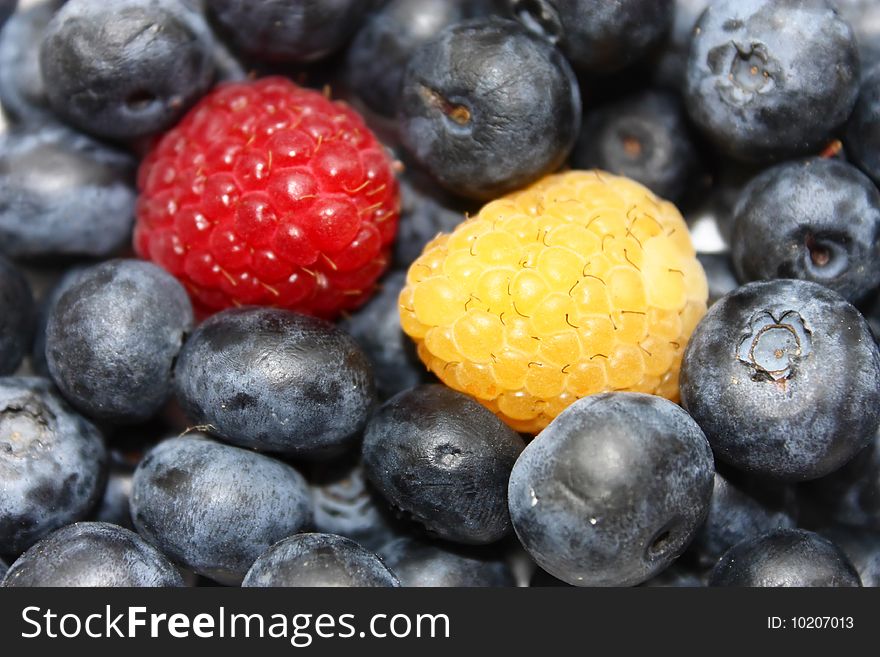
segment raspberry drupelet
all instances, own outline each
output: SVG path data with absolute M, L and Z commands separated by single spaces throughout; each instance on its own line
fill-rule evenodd
M 344 104 L 278 76 L 253 81 L 220 85 L 197 104 L 177 126 L 162 136 L 144 159 L 138 175 L 139 196 L 134 241 L 136 253 L 164 267 L 183 282 L 198 309 L 205 315 L 230 306 L 251 305 L 275 306 L 327 318 L 361 305 L 373 292 L 377 278 L 385 271 L 397 225 L 399 207 L 398 186 L 388 154 L 357 113 Z
M 693 248 L 686 223 L 674 205 L 660 199 L 639 183 L 600 171 L 573 171 L 546 177 L 530 187 L 485 205 L 477 215 L 430 242 L 409 269 L 407 283 L 399 297 L 402 329 L 416 341 L 420 358 L 445 384 L 474 397 L 519 431 L 537 433 L 574 400 L 595 393 L 617 390 L 645 392 L 677 400 L 679 367 L 686 341 L 706 311 L 707 282 Z

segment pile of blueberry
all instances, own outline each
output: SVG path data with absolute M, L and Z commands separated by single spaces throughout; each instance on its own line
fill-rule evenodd
M 5 586 L 632 586 L 880 586 L 880 284 L 880 3 L 870 0 L 158 0 L 1 0 L 0 99 L 7 126 L 0 138 L 0 585 Z M 596 169 L 632 179 L 680 207 L 708 278 L 709 308 L 683 348 L 679 403 L 648 394 L 610 390 L 575 400 L 536 436 L 520 434 L 487 406 L 431 377 L 401 327 L 400 300 L 410 266 L 438 233 L 449 232 L 486 203 L 567 168 Z

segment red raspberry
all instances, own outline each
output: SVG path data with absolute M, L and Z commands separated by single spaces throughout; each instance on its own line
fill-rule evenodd
M 134 242 L 137 253 L 167 269 L 184 283 L 198 308 L 209 313 L 234 305 L 271 305 L 329 318 L 360 305 L 369 297 L 389 260 L 389 249 L 395 235 L 399 211 L 398 186 L 388 155 L 357 113 L 341 102 L 332 102 L 316 91 L 301 88 L 285 78 L 268 77 L 256 81 L 221 85 L 201 100 L 176 127 L 165 134 L 145 157 L 138 175 L 139 194 Z

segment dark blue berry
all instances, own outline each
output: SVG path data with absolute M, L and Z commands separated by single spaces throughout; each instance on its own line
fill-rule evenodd
M 509 566 L 501 559 L 494 555 L 482 553 L 473 549 L 467 550 L 457 547 L 426 542 L 403 537 L 384 546 L 379 552 L 385 562 L 398 577 L 402 587 L 510 587 L 515 585 L 514 578 Z
M 690 46 L 696 23 L 702 13 L 713 0 L 674 0 L 672 24 L 667 38 L 663 43 L 652 65 L 653 69 L 652 81 L 657 85 L 679 93 L 683 91 L 685 84 L 688 58 Z
M 867 73 L 862 82 L 859 98 L 848 124 L 845 139 L 846 151 L 851 160 L 878 185 L 880 185 L 880 62 Z
M 857 572 L 840 548 L 818 534 L 800 529 L 780 529 L 741 542 L 726 553 L 711 572 L 709 586 L 758 587 L 860 587 L 861 583 Z
M 116 423 L 132 423 L 148 419 L 160 410 L 172 393 L 172 368 L 185 336 L 193 326 L 193 312 L 186 291 L 170 274 L 150 263 L 133 260 L 112 260 L 84 270 L 61 296 L 50 313 L 46 331 L 46 357 L 50 374 L 64 396 L 87 416 Z
M 80 274 L 88 268 L 75 266 L 66 269 L 59 279 L 45 292 L 38 305 L 31 356 L 31 368 L 38 376 L 50 377 L 45 351 L 46 345 L 46 331 L 51 313 L 60 298 L 75 281 Z
M 842 526 L 838 526 L 819 532 L 830 540 L 844 552 L 855 568 L 864 587 L 880 587 L 880 531 L 862 530 Z
M 0 584 L 4 587 L 179 587 L 184 585 L 181 574 L 165 556 L 145 540 L 130 530 L 106 522 L 83 522 L 67 526 L 55 532 L 32 547 L 11 565 L 7 574 Z
M 687 588 L 696 588 L 705 586 L 703 580 L 700 576 L 693 568 L 683 564 L 681 559 L 674 562 L 667 568 L 649 580 L 640 585 L 644 587 L 664 587 Z
M 507 508 L 507 481 L 514 463 L 524 446 L 521 437 L 487 409 L 469 397 L 440 385 L 423 385 L 398 394 L 378 409 L 369 422 L 364 434 L 363 458 L 366 475 L 393 507 L 423 526 L 433 535 L 455 542 L 475 544 L 492 543 L 510 532 L 510 520 Z
M 331 534 L 307 533 L 287 538 L 275 544 L 258 558 L 248 572 L 242 584 L 246 587 L 395 587 L 400 585 L 398 580 L 378 556 L 349 539 Z
M 880 62 L 880 5 L 874 0 L 830 0 L 830 4 L 837 10 L 843 20 L 847 22 L 853 30 L 858 45 L 862 69 L 865 70 Z
M 231 309 L 215 315 L 196 328 L 181 352 L 175 368 L 175 385 L 177 397 L 189 418 L 215 435 L 234 444 L 262 450 L 315 457 L 331 456 L 353 443 L 364 426 L 375 401 L 374 381 L 369 361 L 354 339 L 328 322 L 283 310 L 266 308 Z
M 526 26 L 559 46 L 575 67 L 586 72 L 601 74 L 613 73 L 638 61 L 660 44 L 669 31 L 673 15 L 673 0 L 617 0 L 612 3 L 601 0 L 506 0 L 510 12 Z
M 129 140 L 154 134 L 172 125 L 193 103 L 209 89 L 214 79 L 213 44 L 200 12 L 174 0 L 68 0 L 47 25 L 40 52 L 40 67 L 51 106 L 57 114 L 80 130 L 105 138 Z
M 401 140 L 411 156 L 444 186 L 458 195 L 487 200 L 521 187 L 560 167 L 570 152 L 580 127 L 581 107 L 579 88 L 570 66 L 558 50 L 515 22 L 494 17 L 461 22 L 448 27 L 414 52 L 405 71 L 398 117 Z
M 852 30 L 824 0 L 721 0 L 710 4 L 699 20 L 693 38 L 688 62 L 685 104 L 697 125 L 726 153 L 744 160 L 765 161 L 818 151 L 827 143 L 833 132 L 846 121 L 856 101 L 860 76 L 858 52 Z
M 73 411 L 54 391 L 48 380 L 35 378 L 0 377 L 0 477 L 3 493 L 0 497 L 0 555 L 16 556 L 55 529 L 86 517 L 100 498 L 106 475 L 106 455 L 102 437 L 94 426 Z
M 238 584 L 256 559 L 273 544 L 285 537 L 308 528 L 312 521 L 312 505 L 307 484 L 301 475 L 290 466 L 264 455 L 216 442 L 198 434 L 189 434 L 183 437 L 166 440 L 146 454 L 134 473 L 131 496 L 131 512 L 137 531 L 176 562 L 200 574 L 224 584 Z
M 0 254 L 0 376 L 13 374 L 21 363 L 30 346 L 34 326 L 35 312 L 33 299 L 29 285 L 22 272 Z
M 60 126 L 45 125 L 5 134 L 0 139 L 0 250 L 14 257 L 86 256 L 108 257 L 130 243 L 136 195 L 134 188 L 134 162 L 131 156 Z
M 852 302 L 862 298 L 880 284 L 880 193 L 870 180 L 854 167 L 844 162 L 821 158 L 785 163 L 769 168 L 752 180 L 742 191 L 734 210 L 734 225 L 732 239 L 732 257 L 738 277 L 744 282 L 780 278 L 797 278 L 824 284 Z
M 680 387 L 683 405 L 703 429 L 719 459 L 747 473 L 783 480 L 800 481 L 818 478 L 842 466 L 872 439 L 880 422 L 880 354 L 865 320 L 851 304 L 830 289 L 807 281 L 784 279 L 746 284 L 714 304 L 692 334 L 683 358 Z
M 562 413 L 526 447 L 513 469 L 509 486 L 510 514 L 518 538 L 537 564 L 562 581 L 579 586 L 628 586 L 644 582 L 664 569 L 683 552 L 706 515 L 712 491 L 713 459 L 709 445 L 699 427 L 680 407 L 664 399 L 639 393 L 605 393 L 579 399 Z

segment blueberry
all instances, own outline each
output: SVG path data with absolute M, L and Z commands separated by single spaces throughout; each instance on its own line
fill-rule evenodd
M 0 137 L 0 250 L 14 257 L 61 256 L 109 256 L 130 243 L 136 195 L 134 187 L 134 162 L 131 156 L 62 127 L 49 125 L 8 133 Z
M 734 473 L 724 476 L 716 472 L 712 497 L 706 519 L 694 538 L 689 550 L 704 568 L 710 568 L 730 548 L 744 540 L 778 528 L 793 528 L 795 524 L 795 492 L 789 485 L 750 481 Z
M 713 0 L 674 0 L 672 24 L 667 39 L 662 45 L 653 64 L 653 82 L 659 86 L 678 92 L 684 91 L 688 57 L 691 41 L 696 23 L 702 13 Z
M 0 27 L 2 27 L 10 16 L 15 12 L 18 0 L 0 0 Z
M 3 560 L 4 559 L 0 558 L 0 585 L 2 585 L 2 580 L 8 570 L 8 566 L 7 565 Z
M 810 502 L 819 516 L 824 517 L 833 522 L 880 532 L 880 429 L 867 446 L 841 468 L 822 478 L 812 482 L 802 488 L 806 500 Z
M 46 332 L 50 314 L 63 294 L 71 287 L 78 277 L 88 267 L 76 266 L 68 268 L 56 282 L 48 290 L 38 304 L 31 355 L 31 367 L 38 376 L 50 377 L 46 355 Z
M 39 65 L 39 51 L 45 29 L 62 0 L 47 0 L 18 11 L 13 15 L 0 33 L 0 100 L 4 113 L 17 124 L 39 125 L 54 120 Z
M 16 556 L 55 529 L 85 517 L 100 498 L 106 475 L 106 455 L 102 437 L 94 426 L 73 411 L 53 390 L 48 379 L 7 377 L 0 379 L 0 479 L 3 483 L 3 494 L 0 498 L 0 555 Z
M 668 92 L 649 90 L 600 107 L 586 114 L 580 136 L 572 154 L 573 167 L 581 169 L 600 169 L 631 178 L 641 183 L 663 198 L 676 201 L 692 186 L 698 164 L 697 150 L 690 135 L 684 111 L 677 96 Z
M 695 588 L 705 586 L 699 574 L 681 563 L 680 558 L 655 576 L 641 585 L 644 587 L 664 587 L 687 588 Z
M 382 548 L 379 552 L 385 562 L 398 577 L 402 587 L 510 587 L 515 585 L 513 575 L 508 565 L 501 559 L 474 551 L 451 546 L 442 546 L 404 537 L 393 541 Z
M 527 27 L 558 45 L 576 68 L 591 73 L 610 74 L 628 66 L 642 58 L 662 42 L 671 27 L 673 14 L 673 0 L 616 0 L 612 3 L 602 0 L 506 0 L 510 12 Z
M 22 361 L 30 346 L 34 324 L 35 311 L 33 299 L 29 284 L 22 273 L 10 262 L 0 255 L 0 377 L 14 373 Z
M 861 63 L 864 70 L 880 62 L 880 5 L 874 0 L 831 0 L 830 4 L 837 10 L 840 15 L 853 29 L 859 49 Z
M 853 306 L 830 289 L 807 281 L 783 279 L 746 284 L 714 304 L 692 334 L 683 358 L 680 387 L 683 404 L 704 431 L 719 459 L 746 473 L 785 481 L 803 481 L 823 476 L 842 466 L 872 439 L 880 423 L 880 354 L 865 320 Z
M 697 258 L 702 266 L 706 275 L 709 291 L 709 306 L 739 286 L 729 253 L 698 253 Z
M 212 46 L 201 13 L 175 0 L 115 0 L 111 3 L 101 0 L 68 0 L 48 24 L 40 51 L 40 67 L 51 106 L 58 115 L 79 129 L 104 138 L 128 140 L 155 134 L 176 122 L 187 108 L 209 89 L 214 79 Z
M 730 549 L 717 564 L 710 575 L 709 586 L 758 587 L 857 587 L 861 586 L 858 574 L 852 564 L 838 547 L 826 539 L 812 532 L 796 529 L 778 529 L 744 541 Z
M 742 191 L 734 210 L 734 225 L 732 239 L 732 257 L 738 277 L 744 282 L 777 278 L 795 278 L 809 280 L 825 285 L 851 301 L 859 300 L 880 284 L 880 193 L 868 178 L 850 164 L 830 159 L 811 158 L 777 165 L 766 170 L 751 181 Z
M 396 576 L 389 570 L 378 556 L 349 539 L 331 534 L 307 533 L 289 537 L 275 544 L 258 558 L 248 572 L 242 584 L 245 587 L 396 587 L 400 585 Z
M 93 514 L 93 520 L 110 523 L 129 529 L 134 529 L 130 509 L 130 498 L 133 475 L 133 468 L 123 461 L 115 451 L 111 451 L 110 466 L 103 496 Z
M 856 165 L 880 187 L 880 62 L 866 74 L 862 83 L 858 101 L 847 125 L 845 140 L 847 154 Z
M 404 70 L 411 55 L 417 48 L 431 39 L 442 29 L 454 23 L 486 13 L 488 3 L 480 0 L 391 0 L 368 18 L 355 37 L 348 51 L 347 60 L 347 76 L 351 87 L 370 109 L 382 115 L 391 117 L 396 114 Z
M 692 40 L 687 69 L 685 104 L 695 122 L 724 152 L 743 160 L 763 161 L 810 153 L 825 145 L 834 131 L 846 121 L 856 101 L 860 74 L 857 46 L 851 29 L 824 0 L 721 0 L 710 4 L 699 20 Z
M 112 260 L 92 267 L 80 273 L 76 280 L 62 295 L 50 313 L 46 331 L 46 359 L 51 376 L 64 396 L 87 416 L 116 423 L 132 423 L 148 419 L 159 411 L 172 393 L 172 368 L 185 336 L 193 324 L 192 308 L 185 290 L 174 277 L 151 263 L 133 260 Z
M 210 0 L 207 5 L 212 18 L 242 52 L 255 58 L 279 62 L 310 62 L 327 56 L 342 47 L 361 23 L 369 8 L 369 3 L 362 0 L 268 0 Z
M 196 329 L 181 352 L 175 368 L 175 386 L 177 397 L 190 419 L 230 443 L 262 450 L 314 457 L 332 456 L 354 442 L 366 423 L 375 399 L 373 377 L 368 359 L 351 337 L 328 322 L 283 310 L 266 308 L 245 308 L 225 311 L 213 316 Z
M 665 399 L 639 393 L 605 393 L 582 398 L 565 410 L 526 447 L 513 469 L 509 486 L 510 514 L 517 536 L 537 564 L 562 581 L 579 586 L 628 586 L 647 581 L 666 567 L 683 552 L 706 515 L 712 490 L 713 457 L 703 432 L 681 408 Z
M 11 565 L 7 574 L 0 584 L 4 587 L 179 587 L 184 585 L 181 575 L 172 563 L 158 550 L 132 531 L 109 523 L 99 522 L 83 522 L 67 526 L 55 532 L 32 547 Z
M 821 534 L 830 540 L 842 550 L 858 572 L 862 585 L 866 587 L 880 587 L 880 531 L 861 530 L 839 526 L 822 531 Z
M 515 22 L 494 17 L 473 19 L 449 26 L 414 52 L 405 71 L 398 117 L 401 141 L 415 160 L 441 184 L 458 195 L 487 200 L 527 184 L 559 167 L 571 151 L 580 125 L 581 103 L 577 82 L 568 63 L 558 50 Z
M 183 437 L 166 440 L 148 452 L 135 471 L 131 495 L 131 512 L 137 531 L 176 562 L 200 574 L 224 584 L 238 584 L 256 559 L 272 545 L 283 538 L 306 529 L 312 523 L 312 505 L 307 484 L 301 475 L 291 467 L 272 458 L 247 450 L 218 443 L 198 434 L 191 433 Z
M 438 537 L 455 542 L 474 544 L 491 543 L 505 536 L 511 528 L 507 507 L 507 482 L 512 467 L 524 446 L 521 437 L 487 409 L 469 397 L 438 384 L 421 386 L 398 394 L 380 407 L 370 420 L 364 433 L 363 452 L 364 469 L 369 479 L 392 505 Z
M 314 464 L 307 474 L 314 502 L 314 527 L 319 533 L 336 534 L 348 538 L 369 549 L 377 549 L 396 536 L 396 525 L 385 507 L 385 502 L 369 487 L 359 459 L 349 456 L 326 463 Z
M 406 272 L 394 272 L 383 279 L 380 290 L 367 304 L 341 323 L 340 327 L 355 339 L 371 362 L 379 398 L 385 399 L 421 383 L 427 379 L 426 369 L 417 357 L 413 343 L 401 330 L 398 297 L 406 282 Z

